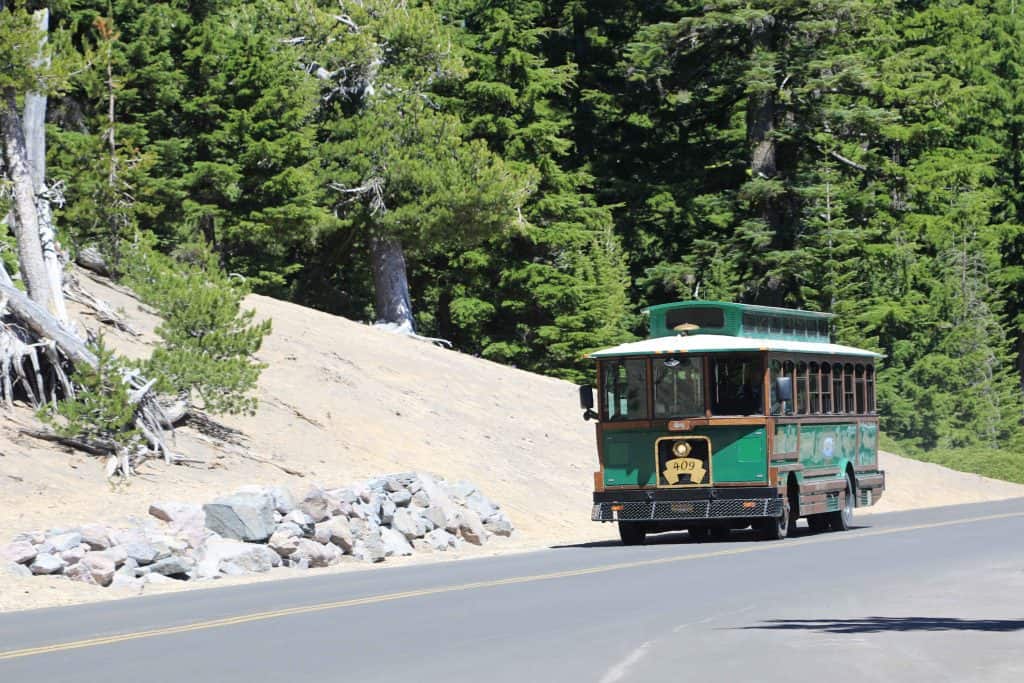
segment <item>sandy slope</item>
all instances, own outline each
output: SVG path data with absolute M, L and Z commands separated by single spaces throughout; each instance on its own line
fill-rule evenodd
M 206 461 L 204 465 L 170 467 L 154 462 L 128 486 L 114 489 L 104 482 L 99 461 L 40 443 L 18 434 L 18 428 L 33 422 L 28 410 L 0 417 L 0 543 L 18 531 L 95 521 L 115 522 L 145 514 L 149 501 L 163 499 L 201 502 L 245 484 L 284 484 L 300 493 L 314 482 L 339 485 L 382 473 L 422 469 L 453 479 L 469 479 L 502 504 L 518 528 L 514 538 L 466 555 L 518 550 L 614 536 L 614 528 L 589 522 L 591 473 L 595 466 L 593 427 L 580 420 L 575 386 L 390 334 L 341 318 L 260 296 L 247 300 L 261 318 L 273 318 L 273 329 L 258 357 L 269 366 L 260 379 L 260 409 L 255 416 L 223 419 L 225 423 L 243 430 L 249 438 L 249 449 L 220 448 L 188 428 L 178 432 L 178 451 Z M 1024 488 L 886 454 L 882 464 L 889 472 L 889 490 L 875 511 L 1024 496 Z M 0 573 L 0 610 L 112 597 L 113 593 L 57 579 L 18 580 Z M 157 320 L 129 296 L 82 277 L 84 286 L 124 311 L 143 334 L 138 338 L 107 330 L 108 341 L 121 352 L 130 355 L 147 354 Z M 95 330 L 97 323 L 78 311 L 83 324 Z

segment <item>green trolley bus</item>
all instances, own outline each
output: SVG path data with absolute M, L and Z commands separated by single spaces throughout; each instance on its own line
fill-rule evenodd
M 686 529 L 695 538 L 727 536 L 731 530 L 753 527 L 763 539 L 783 539 L 802 516 L 813 531 L 846 530 L 852 523 L 853 507 L 873 505 L 884 492 L 885 478 L 877 462 L 878 422 L 875 400 L 875 362 L 880 356 L 874 352 L 830 343 L 829 314 L 713 301 L 691 301 L 649 307 L 649 338 L 592 353 L 597 363 L 597 410 L 592 386 L 580 387 L 585 419 L 597 418 L 596 433 L 600 470 L 594 473 L 592 520 L 617 523 L 623 544 L 642 544 L 649 533 Z

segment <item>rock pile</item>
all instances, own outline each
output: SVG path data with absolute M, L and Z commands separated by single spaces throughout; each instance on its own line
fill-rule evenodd
M 71 579 L 101 586 L 119 585 L 136 587 L 175 580 L 198 580 L 265 571 L 281 566 L 305 569 L 358 560 L 374 563 L 419 552 L 444 552 L 467 543 L 481 545 L 493 536 L 510 536 L 514 527 L 498 506 L 468 482 L 449 483 L 426 473 L 404 473 L 377 478 L 354 487 L 322 488 L 314 486 L 298 500 L 286 488 L 250 486 L 201 506 L 176 502 L 155 503 L 148 508 L 151 517 L 130 528 L 109 528 L 99 524 L 18 534 L 9 545 L 0 547 L 0 560 L 11 572 L 28 576 L 61 574 Z

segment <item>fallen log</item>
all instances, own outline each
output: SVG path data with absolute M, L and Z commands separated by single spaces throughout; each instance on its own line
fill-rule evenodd
M 84 439 L 59 435 L 52 431 L 42 430 L 20 429 L 20 433 L 27 436 L 44 441 L 58 443 L 94 455 L 105 456 L 117 453 L 118 447 L 114 441 L 103 439 Z
M 12 286 L 0 282 L 0 294 L 7 297 L 7 306 L 17 318 L 39 337 L 51 339 L 65 356 L 75 365 L 86 365 L 94 370 L 98 369 L 98 359 L 87 347 L 84 341 L 66 330 L 45 308 L 30 299 L 24 293 Z
M 99 366 L 98 359 L 80 338 L 70 332 L 51 314 L 16 288 L 0 282 L 0 298 L 6 298 L 7 309 L 30 331 L 43 340 L 43 344 L 52 343 L 74 366 L 86 366 L 95 371 Z M 174 453 L 169 447 L 165 438 L 165 428 L 173 432 L 173 425 L 168 427 L 169 420 L 152 390 L 153 382 L 147 380 L 137 372 L 131 372 L 124 375 L 124 380 L 132 390 L 132 401 L 136 408 L 134 424 L 147 441 L 154 452 L 162 454 L 167 463 L 186 462 L 186 458 Z M 12 364 L 33 404 L 38 407 L 47 400 L 45 395 L 37 396 L 32 384 L 25 375 L 23 368 L 19 362 Z M 4 386 L 5 400 L 12 396 L 6 382 Z M 37 367 L 38 359 L 34 357 L 33 369 Z M 127 477 L 130 467 L 123 472 Z

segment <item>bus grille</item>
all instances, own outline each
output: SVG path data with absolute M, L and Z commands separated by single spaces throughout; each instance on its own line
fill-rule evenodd
M 782 498 L 777 498 L 727 499 L 682 501 L 632 501 L 619 503 L 607 502 L 595 504 L 592 510 L 592 521 L 657 521 L 768 517 L 778 517 L 782 511 Z

